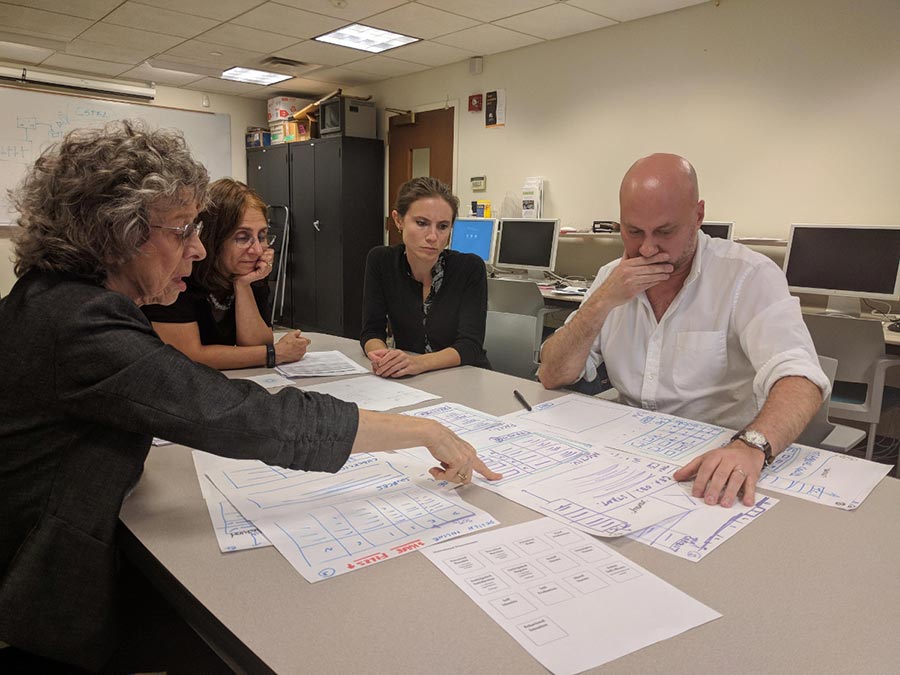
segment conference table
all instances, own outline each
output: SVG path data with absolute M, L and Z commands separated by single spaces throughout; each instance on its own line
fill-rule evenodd
M 198 483 L 189 448 L 171 445 L 151 448 L 143 477 L 121 511 L 123 550 L 235 671 L 293 673 L 542 673 L 543 668 L 418 551 L 311 585 L 272 547 L 221 554 Z M 624 538 L 603 540 L 623 555 L 722 614 L 720 618 L 591 670 L 608 674 L 659 673 L 896 673 L 900 620 L 900 481 L 886 476 L 857 510 L 849 513 L 774 492 L 780 503 L 700 561 L 694 563 Z M 521 408 L 512 391 L 517 388 L 532 405 L 562 395 L 533 382 L 468 366 L 406 378 L 403 383 L 498 416 Z M 487 511 L 506 526 L 537 518 L 539 514 L 473 484 L 457 491 L 464 500 Z M 339 349 L 361 364 L 367 363 L 356 341 L 313 333 L 313 350 Z M 312 378 L 297 381 L 301 385 L 341 378 Z M 229 373 L 233 376 L 264 373 L 258 369 Z

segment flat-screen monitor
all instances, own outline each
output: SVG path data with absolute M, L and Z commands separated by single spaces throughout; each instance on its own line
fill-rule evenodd
M 468 217 L 456 218 L 453 227 L 449 247 L 453 250 L 463 253 L 472 253 L 477 255 L 488 264 L 493 262 L 496 237 L 496 219 Z
M 732 235 L 734 224 L 733 222 L 709 221 L 704 221 L 702 224 L 700 229 L 709 236 L 715 238 L 732 239 Z
M 829 311 L 859 315 L 859 297 L 900 302 L 900 226 L 792 224 L 784 268 L 790 290 L 797 293 L 829 295 Z M 855 298 L 849 303 L 840 303 L 837 298 Z
M 560 223 L 559 219 L 500 219 L 498 227 L 498 238 L 495 262 L 497 266 L 523 269 L 534 272 L 552 271 L 555 266 Z

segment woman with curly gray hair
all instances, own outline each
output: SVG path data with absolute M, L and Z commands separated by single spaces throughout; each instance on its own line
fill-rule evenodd
M 153 436 L 225 456 L 256 459 L 294 469 L 337 472 L 350 453 L 426 445 L 443 467 L 430 470 L 436 478 L 466 483 L 474 470 L 496 479 L 477 458 L 472 447 L 434 421 L 364 411 L 331 397 L 286 388 L 274 396 L 248 380 L 230 380 L 217 371 L 197 364 L 162 342 L 138 307 L 148 303 L 171 303 L 184 288 L 194 262 L 205 257 L 197 215 L 206 202 L 207 171 L 192 158 L 179 132 L 147 129 L 137 123 L 119 122 L 98 130 L 75 130 L 38 159 L 13 197 L 22 230 L 15 243 L 17 283 L 0 305 L 0 570 L 0 639 L 28 659 L 33 669 L 45 659 L 90 669 L 101 669 L 115 647 L 116 527 L 122 501 L 139 479 Z

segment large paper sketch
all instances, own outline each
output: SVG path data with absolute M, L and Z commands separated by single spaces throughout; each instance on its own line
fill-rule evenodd
M 855 510 L 890 470 L 890 466 L 846 455 L 800 445 L 792 445 L 778 455 L 770 466 L 762 474 L 757 486 L 810 501 L 846 510 Z
M 684 489 L 671 478 L 677 466 L 657 460 L 618 452 L 592 452 L 573 442 L 541 434 L 518 426 L 507 419 L 497 418 L 451 402 L 406 413 L 414 416 L 431 418 L 449 425 L 478 451 L 479 456 L 489 468 L 503 474 L 502 480 L 491 482 L 475 477 L 478 484 L 511 500 L 568 523 L 591 534 L 606 537 L 618 536 L 634 532 L 698 507 L 683 499 Z M 421 458 L 424 449 L 406 451 Z
M 660 413 L 637 409 L 603 400 L 576 394 L 570 394 L 535 406 L 532 411 L 519 411 L 506 415 L 504 419 L 541 433 L 551 433 L 571 440 L 590 444 L 594 449 L 611 448 L 665 461 L 680 467 L 704 452 L 727 443 L 732 433 L 724 428 Z
M 757 494 L 756 504 L 748 508 L 739 502 L 727 509 L 717 505 L 705 505 L 702 501 L 685 493 L 684 498 L 699 507 L 626 536 L 663 551 L 695 562 L 699 561 L 725 541 L 766 512 L 780 500 L 773 497 Z
M 308 352 L 301 361 L 276 367 L 277 372 L 288 378 L 319 377 L 328 376 L 337 376 L 368 373 L 368 370 L 339 351 L 333 350 L 329 351 Z
M 312 391 L 331 395 L 344 401 L 354 403 L 360 408 L 375 411 L 385 411 L 400 407 L 409 406 L 440 398 L 439 396 L 373 375 L 369 375 L 302 387 L 306 391 Z
M 720 617 L 722 615 L 675 588 L 598 541 L 554 520 L 544 518 L 479 534 L 423 550 L 424 555 L 541 664 L 557 675 L 580 673 Z
M 428 477 L 426 464 L 401 456 L 388 457 L 361 454 L 352 456 L 338 474 L 294 471 L 262 464 L 233 470 L 218 470 L 206 474 L 228 500 L 271 541 L 287 560 L 310 582 L 332 577 L 410 552 L 427 545 L 498 524 L 490 515 L 463 502 L 446 483 L 436 483 Z
M 221 457 L 197 450 L 193 450 L 192 455 L 202 495 L 205 500 L 220 550 L 224 553 L 240 550 L 270 546 L 269 540 L 228 501 L 206 476 L 207 472 L 219 470 L 244 468 L 259 464 L 254 460 L 239 460 Z

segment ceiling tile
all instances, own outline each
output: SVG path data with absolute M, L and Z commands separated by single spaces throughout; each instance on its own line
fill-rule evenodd
M 252 91 L 265 89 L 265 87 L 258 85 L 214 78 L 203 78 L 187 85 L 183 88 L 232 95 L 238 95 Z
M 218 26 L 198 36 L 198 39 L 212 43 L 245 49 L 253 51 L 270 52 L 290 46 L 298 42 L 296 38 L 231 23 L 226 23 Z
M 707 2 L 709 0 L 642 0 L 638 2 L 631 0 L 568 0 L 569 5 L 590 11 L 620 22 L 632 20 Z
M 614 25 L 616 21 L 561 3 L 539 9 L 495 22 L 495 24 L 507 28 L 550 40 Z
M 0 42 L 0 59 L 5 59 L 27 64 L 38 64 L 55 52 L 53 50 L 37 47 L 6 42 Z
M 314 63 L 329 66 L 338 66 L 365 58 L 369 54 L 362 51 L 320 42 L 313 40 L 307 40 L 276 52 L 272 55 L 274 56 L 297 60 L 307 63 Z
M 329 16 L 343 19 L 347 21 L 357 21 L 361 19 L 407 3 L 408 0 L 377 0 L 349 1 L 344 8 L 335 7 L 334 3 L 329 0 L 277 0 L 279 3 Z
M 148 6 L 132 2 L 127 2 L 104 18 L 103 22 L 118 25 L 188 38 L 210 29 L 216 25 L 216 20 Z
M 270 96 L 283 95 L 303 95 L 314 100 L 333 91 L 336 87 L 335 83 L 313 80 L 306 78 L 293 78 L 293 79 L 278 83 L 269 88 L 277 91 L 269 94 Z
M 339 28 L 346 24 L 344 20 L 324 16 L 270 2 L 233 20 L 232 23 L 243 25 L 301 38 L 311 38 Z
M 194 74 L 159 68 L 155 68 L 148 63 L 144 63 L 139 66 L 123 73 L 121 77 L 174 86 L 182 86 L 203 79 L 203 76 Z
M 43 35 L 73 38 L 91 26 L 92 21 L 82 18 L 30 8 L 0 3 L 0 25 L 5 29 L 35 31 Z
M 261 4 L 261 0 L 137 0 L 142 4 L 186 13 L 192 15 L 216 19 L 223 21 L 231 19 Z
M 131 68 L 131 64 L 122 64 L 70 55 L 66 54 L 56 53 L 51 56 L 42 62 L 42 65 L 63 68 L 78 71 L 101 74 L 111 76 L 118 75 Z
M 419 3 L 482 21 L 492 21 L 553 4 L 555 0 L 492 0 L 488 2 L 484 0 L 419 0 Z
M 400 76 L 428 69 L 428 66 L 407 61 L 403 61 L 383 56 L 373 56 L 346 65 L 345 69 L 390 77 Z
M 88 19 L 98 20 L 121 4 L 121 0 L 4 0 L 9 4 L 29 7 L 36 9 L 41 9 Z
M 68 43 L 64 51 L 68 54 L 121 63 L 138 64 L 157 53 L 157 47 L 144 47 L 104 44 L 78 38 Z
M 477 21 L 415 3 L 410 3 L 374 16 L 367 19 L 365 23 L 371 26 L 423 39 L 428 39 L 477 25 Z
M 539 38 L 521 33 L 490 24 L 482 24 L 482 25 L 438 38 L 434 41 L 467 50 L 479 54 L 491 54 L 514 49 L 543 41 Z
M 165 57 L 173 56 L 188 60 L 192 60 L 225 68 L 257 60 L 261 57 L 263 53 L 210 43 L 199 40 L 189 40 L 174 47 L 161 56 Z
M 429 41 L 423 41 L 390 50 L 387 54 L 392 58 L 409 61 L 435 67 L 460 61 L 475 55 L 475 53 L 447 45 Z
M 166 35 L 98 22 L 79 36 L 80 39 L 116 46 L 126 44 L 139 48 L 154 48 L 158 51 L 162 51 L 182 42 L 182 38 Z
M 309 79 L 334 83 L 340 86 L 349 86 L 370 83 L 380 81 L 387 78 L 383 76 L 340 68 L 330 68 L 307 74 L 305 78 Z

